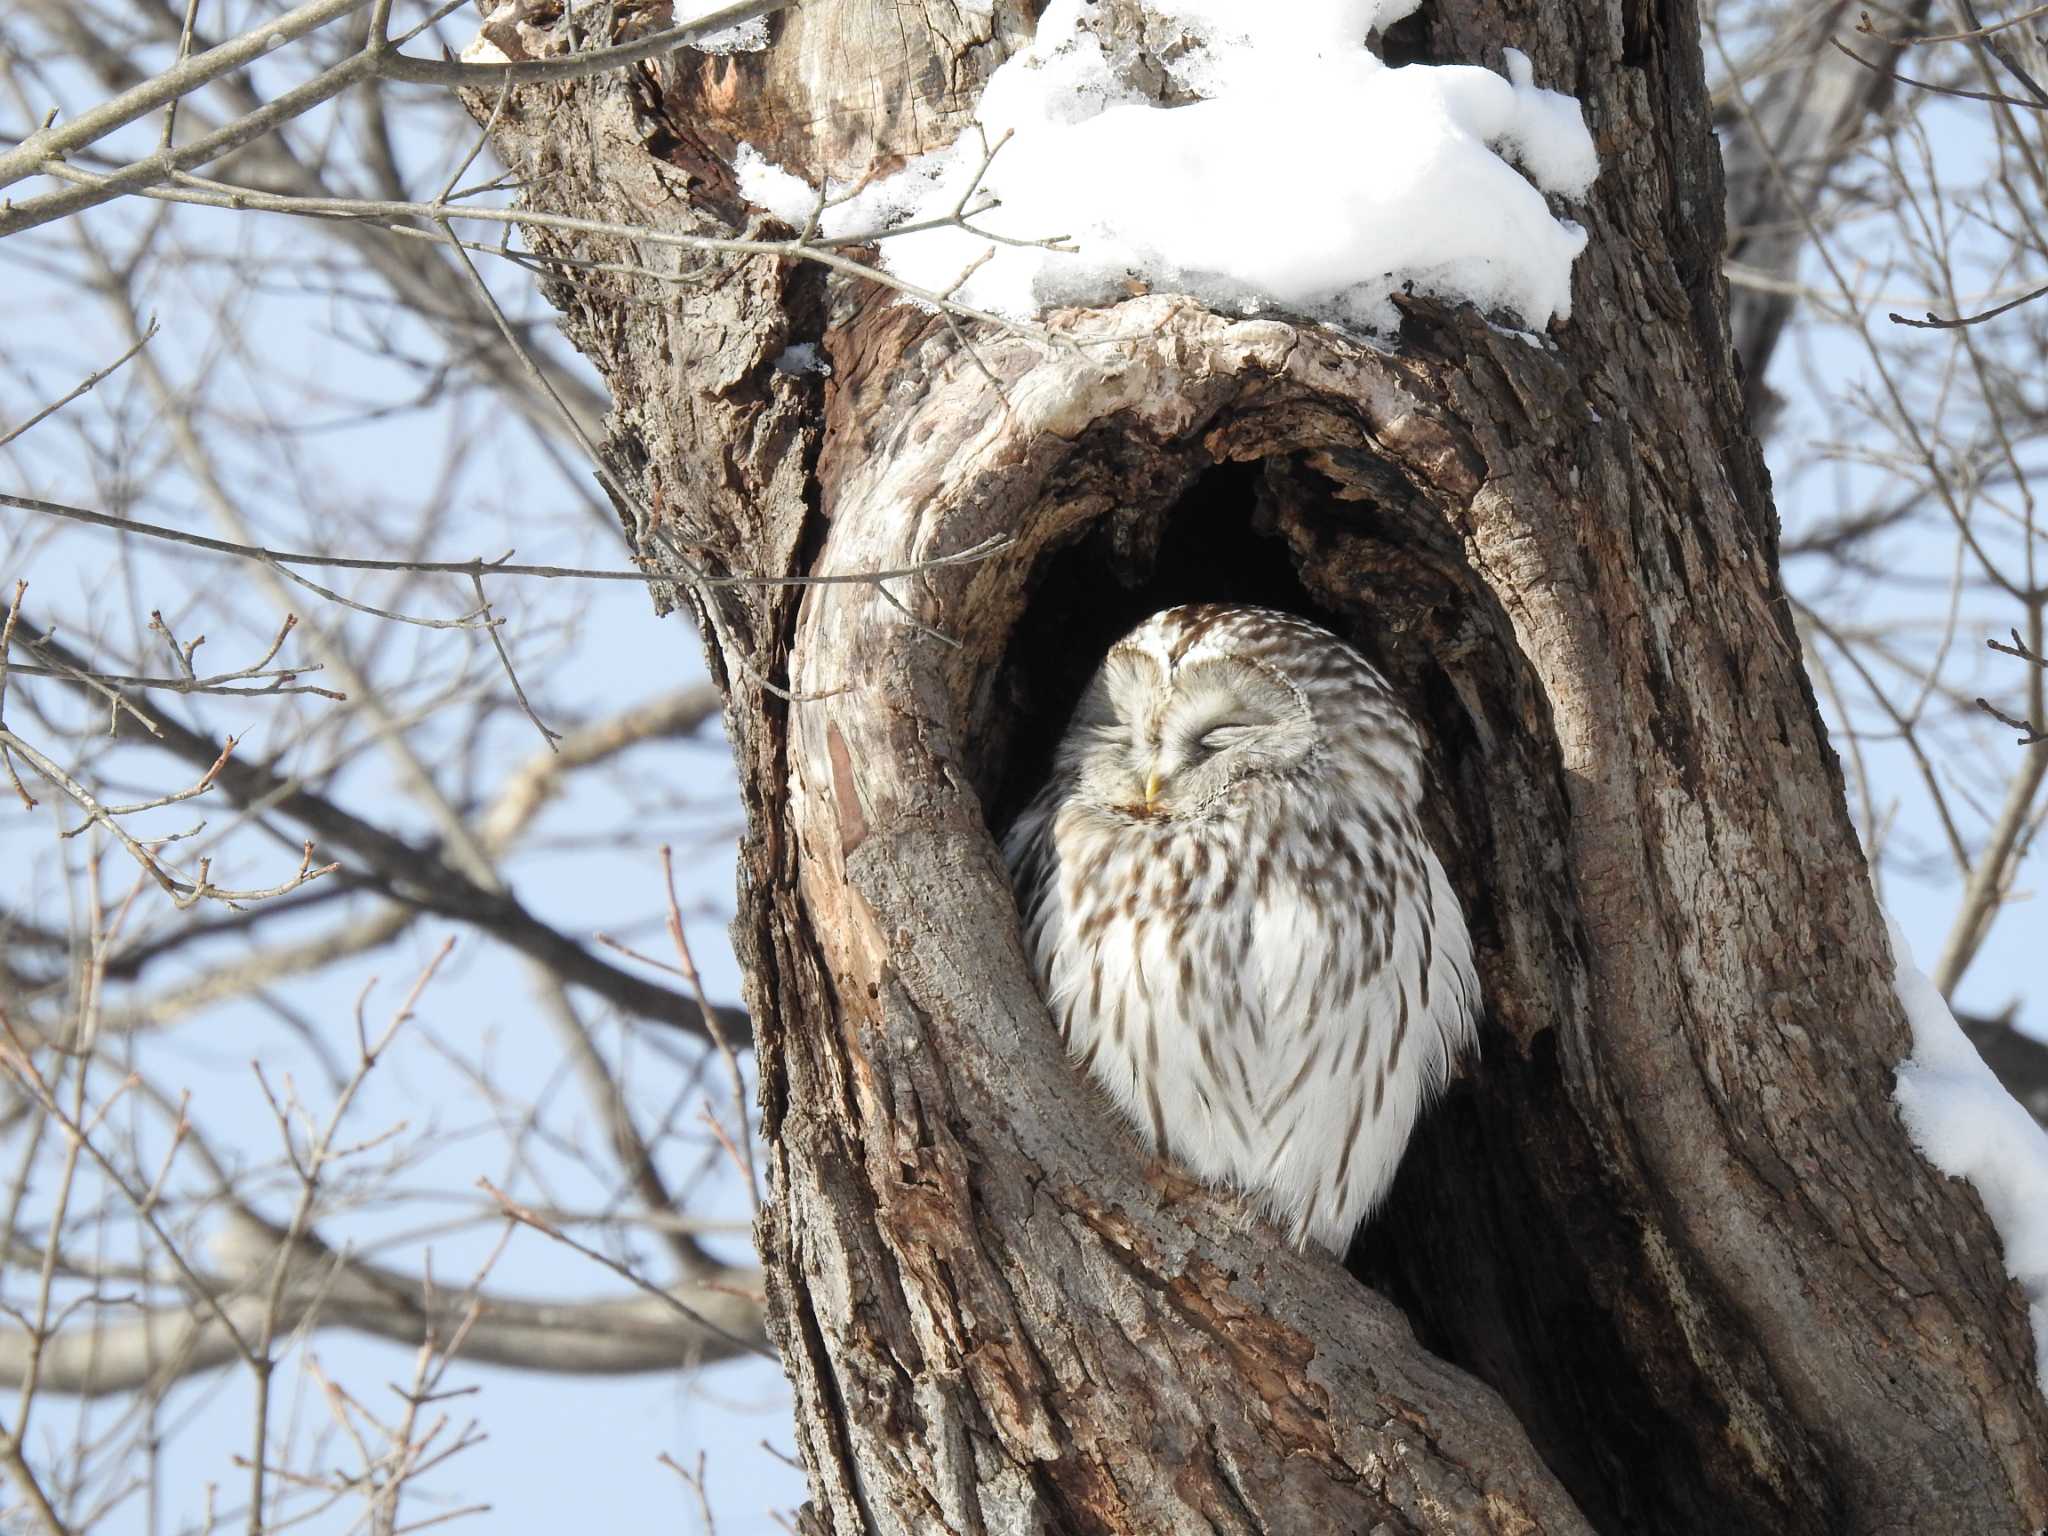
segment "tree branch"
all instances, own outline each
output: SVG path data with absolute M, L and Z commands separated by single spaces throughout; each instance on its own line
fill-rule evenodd
M 195 91 L 220 76 L 273 54 L 279 47 L 364 7 L 371 0 L 311 0 L 299 7 L 200 54 L 184 60 L 59 127 L 46 127 L 32 133 L 12 150 L 0 153 L 0 187 L 7 187 L 153 111 Z
M 37 227 L 156 185 L 179 171 L 211 162 L 273 132 L 357 84 L 379 78 L 466 85 L 578 78 L 686 45 L 783 7 L 791 0 L 743 0 L 700 22 L 618 47 L 542 61 L 500 65 L 464 65 L 409 59 L 378 37 L 366 47 L 234 121 L 181 146 L 168 146 L 89 184 L 0 206 L 0 237 Z M 8 154 L 4 163 L 23 162 L 13 176 L 52 171 L 62 165 L 62 153 L 40 146 L 34 134 Z M 131 113 L 136 117 L 205 83 L 195 79 L 174 89 L 146 84 L 128 96 L 147 103 Z M 318 25 L 363 6 L 369 0 L 317 0 L 302 11 L 322 14 Z M 238 55 L 214 72 L 221 73 L 247 61 Z M 168 72 L 176 84 L 185 65 Z M 125 100 L 117 112 L 128 112 L 133 102 Z
M 328 845 L 353 855 L 374 887 L 394 901 L 472 925 L 555 972 L 563 981 L 584 987 L 630 1013 L 708 1037 L 696 1002 L 611 964 L 566 935 L 533 917 L 511 892 L 491 892 L 428 850 L 389 834 L 298 783 L 259 766 L 229 759 L 216 775 L 215 784 L 241 806 L 263 805 L 299 823 Z M 158 718 L 159 733 L 148 742 L 203 768 L 217 760 L 220 750 L 205 737 L 169 718 Z M 89 664 L 21 618 L 19 627 L 68 665 L 89 673 Z M 750 1043 L 753 1035 L 744 1010 L 720 1008 L 720 1024 L 736 1043 Z
M 348 221 L 327 221 L 315 226 L 381 279 L 395 302 L 439 333 L 453 359 L 512 402 L 530 424 L 550 438 L 562 429 L 548 402 L 535 398 L 525 379 L 496 346 L 489 316 L 477 310 L 467 285 L 457 279 L 445 260 L 395 246 L 381 231 Z M 124 48 L 101 37 L 70 0 L 26 0 L 27 6 L 73 56 L 91 69 L 104 84 L 116 87 L 144 78 Z M 274 134 L 241 149 L 236 164 L 264 187 L 323 198 L 334 194 L 318 168 L 301 159 L 285 135 Z M 569 401 L 585 424 L 600 422 L 607 404 L 604 394 L 558 358 L 543 353 L 541 362 L 555 391 Z M 222 77 L 214 86 L 243 114 L 258 110 L 264 99 L 241 72 Z M 182 109 L 187 119 L 202 120 L 198 104 L 187 102 Z M 176 16 L 161 16 L 164 27 L 176 27 Z M 386 186 L 392 195 L 402 195 L 402 187 Z
M 622 1375 L 694 1367 L 765 1350 L 759 1273 L 720 1266 L 663 1294 L 580 1299 L 524 1297 L 488 1291 L 461 1353 L 469 1361 L 565 1375 Z M 65 1328 L 42 1341 L 37 1369 L 41 1390 L 90 1397 L 137 1391 L 241 1360 L 229 1323 L 247 1338 L 259 1333 L 269 1301 L 264 1292 L 284 1251 L 284 1232 L 245 1216 L 231 1220 L 214 1243 L 211 1266 L 191 1268 L 209 1297 L 175 1305 L 109 1308 L 111 1320 Z M 308 1237 L 292 1251 L 274 1332 L 338 1328 L 412 1346 L 451 1334 L 470 1306 L 468 1293 L 427 1286 L 416 1276 L 338 1254 Z M 19 1386 L 28 1368 L 32 1340 L 19 1330 L 0 1333 L 0 1385 Z
M 1835 173 L 1892 96 L 1890 76 L 1860 69 L 1829 45 L 1837 28 L 1853 18 L 1855 8 L 1844 0 L 1835 0 L 1819 11 L 1787 10 L 1784 32 L 1749 66 L 1752 74 L 1769 71 L 1748 111 L 1717 113 L 1726 185 L 1727 260 L 1773 281 L 1732 286 L 1729 296 L 1729 330 L 1744 370 L 1745 405 L 1761 431 L 1768 422 L 1771 397 L 1764 383 L 1776 346 L 1798 300 L 1797 269 L 1808 237 L 1797 210 L 1815 210 Z M 1739 77 L 1723 83 L 1722 95 L 1748 90 L 1751 81 Z M 1908 18 L 1924 17 L 1926 5 L 1917 1 L 1908 8 Z

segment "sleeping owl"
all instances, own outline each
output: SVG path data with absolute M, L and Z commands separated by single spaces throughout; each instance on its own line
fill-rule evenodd
M 1195 605 L 1158 612 L 1114 645 L 1089 683 L 1058 746 L 1051 777 L 1005 838 L 1030 956 L 1064 1043 L 1153 1149 L 1210 1183 L 1242 1191 L 1299 1246 L 1311 1240 L 1339 1253 L 1388 1190 L 1412 1128 L 1459 1055 L 1474 1045 L 1478 988 L 1464 915 L 1416 816 L 1426 783 L 1419 731 L 1379 673 L 1338 637 L 1293 615 L 1254 607 Z

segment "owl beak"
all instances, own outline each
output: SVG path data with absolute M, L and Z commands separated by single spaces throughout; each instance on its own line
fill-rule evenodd
M 1145 808 L 1149 811 L 1156 808 L 1161 782 L 1161 775 L 1155 766 L 1148 773 L 1145 789 Z

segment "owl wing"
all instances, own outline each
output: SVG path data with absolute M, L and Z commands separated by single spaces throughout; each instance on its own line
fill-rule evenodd
M 1452 1060 L 1471 1042 L 1471 1002 L 1477 996 L 1463 918 L 1438 863 L 1425 850 L 1411 880 L 1379 878 L 1392 865 L 1367 862 L 1363 878 L 1342 884 L 1343 898 L 1313 888 L 1257 904 L 1252 921 L 1252 950 L 1264 1012 L 1266 1078 L 1257 1112 L 1265 1146 L 1255 1181 L 1267 1191 L 1267 1203 L 1298 1240 L 1310 1236 L 1338 1250 L 1386 1193 L 1417 1117 L 1445 1080 Z

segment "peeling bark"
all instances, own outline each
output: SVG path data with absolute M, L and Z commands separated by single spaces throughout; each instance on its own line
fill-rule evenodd
M 1603 155 L 1570 321 L 1537 347 L 1464 309 L 1412 303 L 1392 353 L 1284 319 L 1232 320 L 1167 294 L 1051 317 L 1078 349 L 985 331 L 963 337 L 874 287 L 755 257 L 660 305 L 619 277 L 563 274 L 548 291 L 613 390 L 610 456 L 645 557 L 763 575 L 845 575 L 927 561 L 1007 537 L 997 554 L 889 583 L 689 589 L 722 685 L 749 822 L 735 935 L 748 972 L 776 1201 L 760 1229 L 775 1332 L 794 1385 L 812 1531 L 2020 1531 L 2048 1522 L 2048 1425 L 2022 1308 L 1973 1194 L 1919 1161 L 1889 1104 L 1891 1069 L 1908 1048 L 1871 892 L 1777 582 L 1775 514 L 1735 377 L 1719 271 L 1721 191 L 1690 8 L 1500 8 L 1443 4 L 1389 40 L 1408 57 L 1499 64 L 1503 42 L 1530 52 L 1540 81 L 1580 97 Z M 1352 1255 L 1378 1291 L 1142 1156 L 1066 1063 L 1029 978 L 991 828 L 1024 793 L 1082 671 L 1126 622 L 1182 597 L 1258 599 L 1310 613 L 1366 647 L 1432 732 L 1443 793 L 1431 831 L 1471 916 L 1489 1008 L 1482 1059 L 1421 1136 L 1391 1205 Z M 763 55 L 694 59 L 511 98 L 498 146 L 550 211 L 712 234 L 744 225 L 724 163 L 741 136 L 787 165 L 848 175 L 944 141 L 1027 16 L 809 0 Z M 653 262 L 659 253 L 532 231 L 542 253 Z M 777 373 L 774 358 L 794 340 L 821 343 L 831 377 Z M 1145 25 L 1122 0 L 1099 8 L 1104 29 Z

